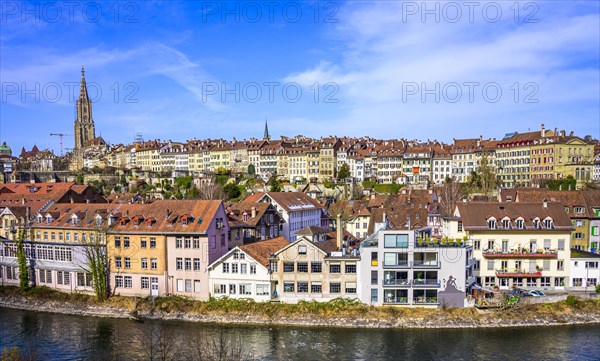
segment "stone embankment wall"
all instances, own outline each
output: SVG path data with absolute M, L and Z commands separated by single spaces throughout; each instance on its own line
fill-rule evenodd
M 426 317 L 401 317 L 384 319 L 380 318 L 342 317 L 320 317 L 312 315 L 289 317 L 270 317 L 262 315 L 202 314 L 178 312 L 146 311 L 132 313 L 130 310 L 111 306 L 92 304 L 75 304 L 65 301 L 49 301 L 39 300 L 18 296 L 0 296 L 0 307 L 34 311 L 96 317 L 119 318 L 133 318 L 159 320 L 175 320 L 193 322 L 229 324 L 241 324 L 322 327 L 401 328 L 468 328 L 491 327 L 516 327 L 575 324 L 589 324 L 600 323 L 600 310 L 594 311 L 573 309 L 568 312 L 564 312 L 533 314 L 513 312 L 491 311 L 478 311 L 469 316 L 459 317 L 453 316 L 442 310 Z

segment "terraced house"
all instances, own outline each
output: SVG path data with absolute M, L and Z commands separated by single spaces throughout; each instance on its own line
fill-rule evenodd
M 467 238 L 472 240 L 476 262 L 475 275 L 480 286 L 498 286 L 502 289 L 509 289 L 514 286 L 520 288 L 563 289 L 569 285 L 569 276 L 571 233 L 574 228 L 562 204 L 548 201 L 536 203 L 524 202 L 475 202 L 458 204 L 452 216 L 444 219 L 444 234 L 453 238 Z

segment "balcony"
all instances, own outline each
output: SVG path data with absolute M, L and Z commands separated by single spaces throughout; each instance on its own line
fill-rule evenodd
M 413 286 L 424 287 L 439 287 L 442 285 L 441 284 L 440 280 L 434 279 L 418 279 L 412 281 Z
M 438 304 L 437 297 L 424 297 L 420 296 L 422 297 L 415 297 L 413 301 L 414 304 Z
M 440 268 L 440 262 L 436 260 L 414 260 L 412 263 L 412 267 L 415 268 Z
M 542 250 L 535 252 L 528 252 L 513 250 L 515 251 L 483 251 L 483 257 L 489 259 L 516 259 L 520 258 L 531 259 L 557 259 L 558 255 L 556 250 Z
M 410 268 L 410 263 L 407 261 L 397 261 L 399 262 L 391 263 L 383 263 L 383 268 Z
M 411 283 L 412 282 L 408 279 L 384 279 L 383 284 L 385 286 L 401 286 L 410 287 Z
M 408 297 L 387 297 L 385 298 L 384 299 L 384 304 L 389 305 L 403 305 L 408 304 Z
M 496 277 L 501 278 L 537 278 L 542 277 L 542 272 L 540 271 L 532 271 L 516 270 L 512 271 L 504 270 L 496 270 Z

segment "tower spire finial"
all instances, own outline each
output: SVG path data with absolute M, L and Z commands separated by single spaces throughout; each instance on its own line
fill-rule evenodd
M 265 118 L 265 124 L 264 135 L 264 139 L 269 140 L 270 138 L 270 137 L 268 129 L 267 118 Z

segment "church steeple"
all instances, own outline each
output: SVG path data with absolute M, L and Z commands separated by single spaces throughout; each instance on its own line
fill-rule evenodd
M 263 139 L 266 140 L 270 140 L 270 137 L 268 129 L 267 119 L 265 119 L 265 123 L 264 134 Z
M 76 104 L 76 117 L 74 126 L 75 144 L 75 149 L 79 150 L 83 147 L 91 140 L 95 138 L 95 132 L 94 121 L 92 115 L 92 103 L 89 97 L 85 77 L 85 71 L 82 65 L 81 74 L 80 94 Z

